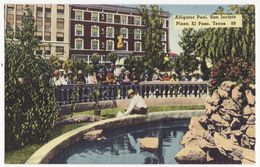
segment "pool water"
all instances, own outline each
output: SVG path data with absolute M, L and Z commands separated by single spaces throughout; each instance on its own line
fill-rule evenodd
M 116 129 L 103 132 L 106 139 L 99 141 L 95 141 L 81 140 L 62 151 L 55 157 L 49 163 L 62 164 L 176 164 L 174 157 L 181 148 L 180 141 L 185 133 L 188 129 L 189 120 L 168 120 L 166 121 L 155 122 Z M 143 138 L 146 137 L 159 137 L 159 148 L 155 152 L 151 152 L 140 149 L 140 145 L 137 138 Z

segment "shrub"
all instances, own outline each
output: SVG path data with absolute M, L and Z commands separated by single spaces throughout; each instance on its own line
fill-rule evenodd
M 6 40 L 5 47 L 5 144 L 6 150 L 17 148 L 29 143 L 37 143 L 47 140 L 52 128 L 58 116 L 59 107 L 56 100 L 55 92 L 55 88 L 49 87 L 48 82 L 51 77 L 52 73 L 50 69 L 54 68 L 48 62 L 41 58 L 34 55 L 34 51 L 38 46 L 37 38 L 34 36 L 35 30 L 33 18 L 28 8 L 27 9 L 27 15 L 24 14 L 23 19 L 22 30 L 16 34 L 19 38 L 19 42 Z
M 222 82 L 227 80 L 232 81 L 238 82 L 239 83 L 243 83 L 248 86 L 255 83 L 255 69 L 253 65 L 248 63 L 244 60 L 238 57 L 229 57 L 221 59 L 218 63 L 217 62 L 214 66 L 211 72 L 210 88 L 210 92 L 213 92 Z

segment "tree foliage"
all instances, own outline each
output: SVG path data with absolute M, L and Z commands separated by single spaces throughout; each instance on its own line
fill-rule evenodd
M 144 23 L 145 27 L 143 30 L 142 35 L 143 42 L 142 47 L 145 52 L 145 55 L 144 60 L 150 67 L 162 69 L 163 68 L 164 54 L 161 40 L 163 35 L 163 31 L 162 29 L 163 25 L 163 21 L 161 15 L 162 10 L 160 9 L 159 9 L 158 5 L 150 5 L 150 9 L 145 5 L 141 5 L 138 9 L 140 13 L 142 18 L 142 22 Z
M 213 65 L 223 58 L 228 56 L 235 57 L 239 57 L 254 65 L 255 59 L 255 7 L 252 5 L 245 5 L 241 6 L 235 5 L 230 5 L 228 11 L 225 11 L 221 6 L 212 14 L 242 14 L 243 21 L 242 25 L 244 26 L 241 28 L 211 28 L 195 30 L 189 30 L 192 32 L 190 38 L 186 38 L 188 29 L 183 30 L 183 35 L 179 44 L 183 49 L 182 57 L 185 61 L 181 63 L 184 70 L 187 64 L 192 64 L 187 61 L 190 61 L 189 56 L 185 55 L 187 53 L 195 57 L 199 57 L 201 68 L 202 72 L 207 75 L 206 78 L 209 78 L 210 70 L 208 66 L 206 65 L 209 60 Z
M 55 88 L 50 88 L 48 85 L 48 81 L 51 76 L 51 65 L 46 61 L 39 57 L 35 56 L 34 51 L 39 43 L 37 39 L 34 35 L 36 30 L 31 12 L 27 6 L 22 19 L 22 27 L 15 34 L 19 40 L 10 40 L 6 39 L 5 44 L 5 119 L 5 142 L 6 149 L 11 149 L 23 146 L 27 143 L 35 143 L 43 141 L 47 139 L 52 128 L 57 118 L 59 109 L 55 95 Z

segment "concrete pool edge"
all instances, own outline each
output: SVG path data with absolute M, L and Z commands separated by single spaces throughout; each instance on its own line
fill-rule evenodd
M 193 116 L 200 116 L 204 114 L 204 110 L 179 110 L 175 111 L 167 111 L 163 112 L 149 113 L 147 116 L 143 115 L 132 115 L 125 117 L 108 119 L 97 122 L 83 126 L 68 132 L 52 140 L 44 145 L 33 154 L 25 163 L 28 164 L 46 164 L 61 151 L 69 146 L 74 143 L 82 139 L 83 134 L 89 131 L 99 129 L 111 129 L 133 125 L 136 125 L 142 123 L 146 123 L 155 121 L 159 121 L 163 119 L 187 119 Z

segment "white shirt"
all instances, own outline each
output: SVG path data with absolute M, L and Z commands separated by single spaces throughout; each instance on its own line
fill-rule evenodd
M 67 85 L 67 82 L 64 76 L 61 76 L 60 79 L 61 84 L 63 85 Z
M 133 98 L 132 98 L 130 103 L 128 107 L 126 113 L 125 111 L 125 115 L 126 115 L 130 114 L 133 109 L 135 106 L 139 108 L 147 108 L 147 106 L 141 96 L 137 94 L 136 96 L 135 94 Z

